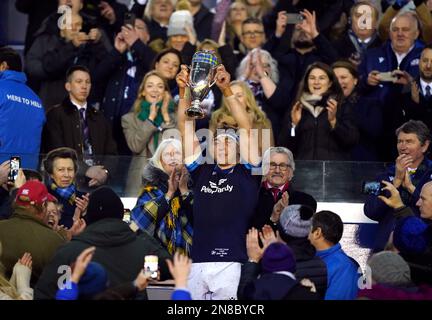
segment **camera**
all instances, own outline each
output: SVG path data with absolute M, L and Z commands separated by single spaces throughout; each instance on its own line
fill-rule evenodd
M 363 194 L 370 195 L 374 195 L 376 196 L 383 195 L 383 189 L 385 186 L 386 185 L 382 183 L 377 181 L 365 181 L 362 183 L 362 187 L 361 191 Z
M 19 156 L 12 156 L 10 159 L 10 170 L 8 176 L 8 181 L 14 183 L 18 175 L 19 170 L 21 167 L 21 160 Z

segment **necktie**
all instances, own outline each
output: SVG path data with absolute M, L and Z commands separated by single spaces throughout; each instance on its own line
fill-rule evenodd
M 426 91 L 425 98 L 428 99 L 430 99 L 432 95 L 431 88 L 431 87 L 432 86 L 428 85 L 425 87 Z
M 80 122 L 82 134 L 83 139 L 84 153 L 91 155 L 92 153 L 91 145 L 90 144 L 89 129 L 87 125 L 87 122 L 85 118 L 85 108 L 81 108 L 79 111 L 80 115 Z
M 271 191 L 273 195 L 274 201 L 276 202 L 278 201 L 278 197 L 280 192 L 280 189 L 278 188 L 271 188 Z

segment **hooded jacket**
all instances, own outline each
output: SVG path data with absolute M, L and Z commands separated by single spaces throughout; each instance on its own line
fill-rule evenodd
M 98 221 L 88 226 L 83 233 L 75 237 L 67 244 L 59 249 L 51 261 L 45 268 L 35 288 L 35 299 L 54 299 L 58 288 L 58 281 L 66 280 L 65 269 L 58 269 L 62 266 L 70 266 L 76 259 L 83 250 L 91 246 L 95 246 L 96 250 L 92 260 L 99 263 L 104 266 L 108 274 L 109 286 L 116 286 L 128 282 L 132 282 L 143 267 L 144 257 L 147 255 L 157 255 L 159 258 L 159 264 L 161 275 L 161 281 L 169 278 L 169 272 L 165 260 L 171 256 L 164 250 L 154 238 L 145 233 L 139 235 L 134 233 L 125 222 L 118 219 L 109 218 Z

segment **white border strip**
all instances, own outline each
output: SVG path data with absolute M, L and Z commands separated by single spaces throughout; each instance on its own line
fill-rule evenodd
M 366 217 L 363 212 L 363 203 L 355 203 L 333 202 L 318 202 L 317 211 L 325 210 L 329 210 L 334 212 L 338 214 L 341 218 L 344 223 L 376 223 L 376 222 Z M 137 197 L 125 197 L 121 199 L 125 208 L 131 209 L 135 207 Z

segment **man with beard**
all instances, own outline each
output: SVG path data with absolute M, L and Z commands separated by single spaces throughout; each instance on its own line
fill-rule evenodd
M 411 90 L 405 93 L 404 94 L 404 100 L 403 109 L 406 115 L 410 119 L 419 120 L 423 121 L 430 129 L 432 126 L 432 74 L 432 45 L 429 45 L 424 48 L 421 54 L 419 64 L 419 77 L 411 82 Z
M 300 83 L 306 69 L 310 64 L 319 61 L 329 64 L 335 62 L 338 58 L 338 54 L 324 35 L 318 32 L 315 12 L 310 12 L 305 10 L 300 12 L 304 19 L 295 25 L 291 40 L 291 48 L 287 52 L 282 34 L 288 34 L 285 31 L 287 24 L 287 19 L 284 11 L 279 12 L 277 22 L 276 32 L 273 45 L 277 48 L 272 53 L 273 57 L 278 61 L 281 74 L 291 79 L 296 86 Z M 278 38 L 279 34 L 282 37 Z M 296 92 L 297 90 L 291 91 Z

